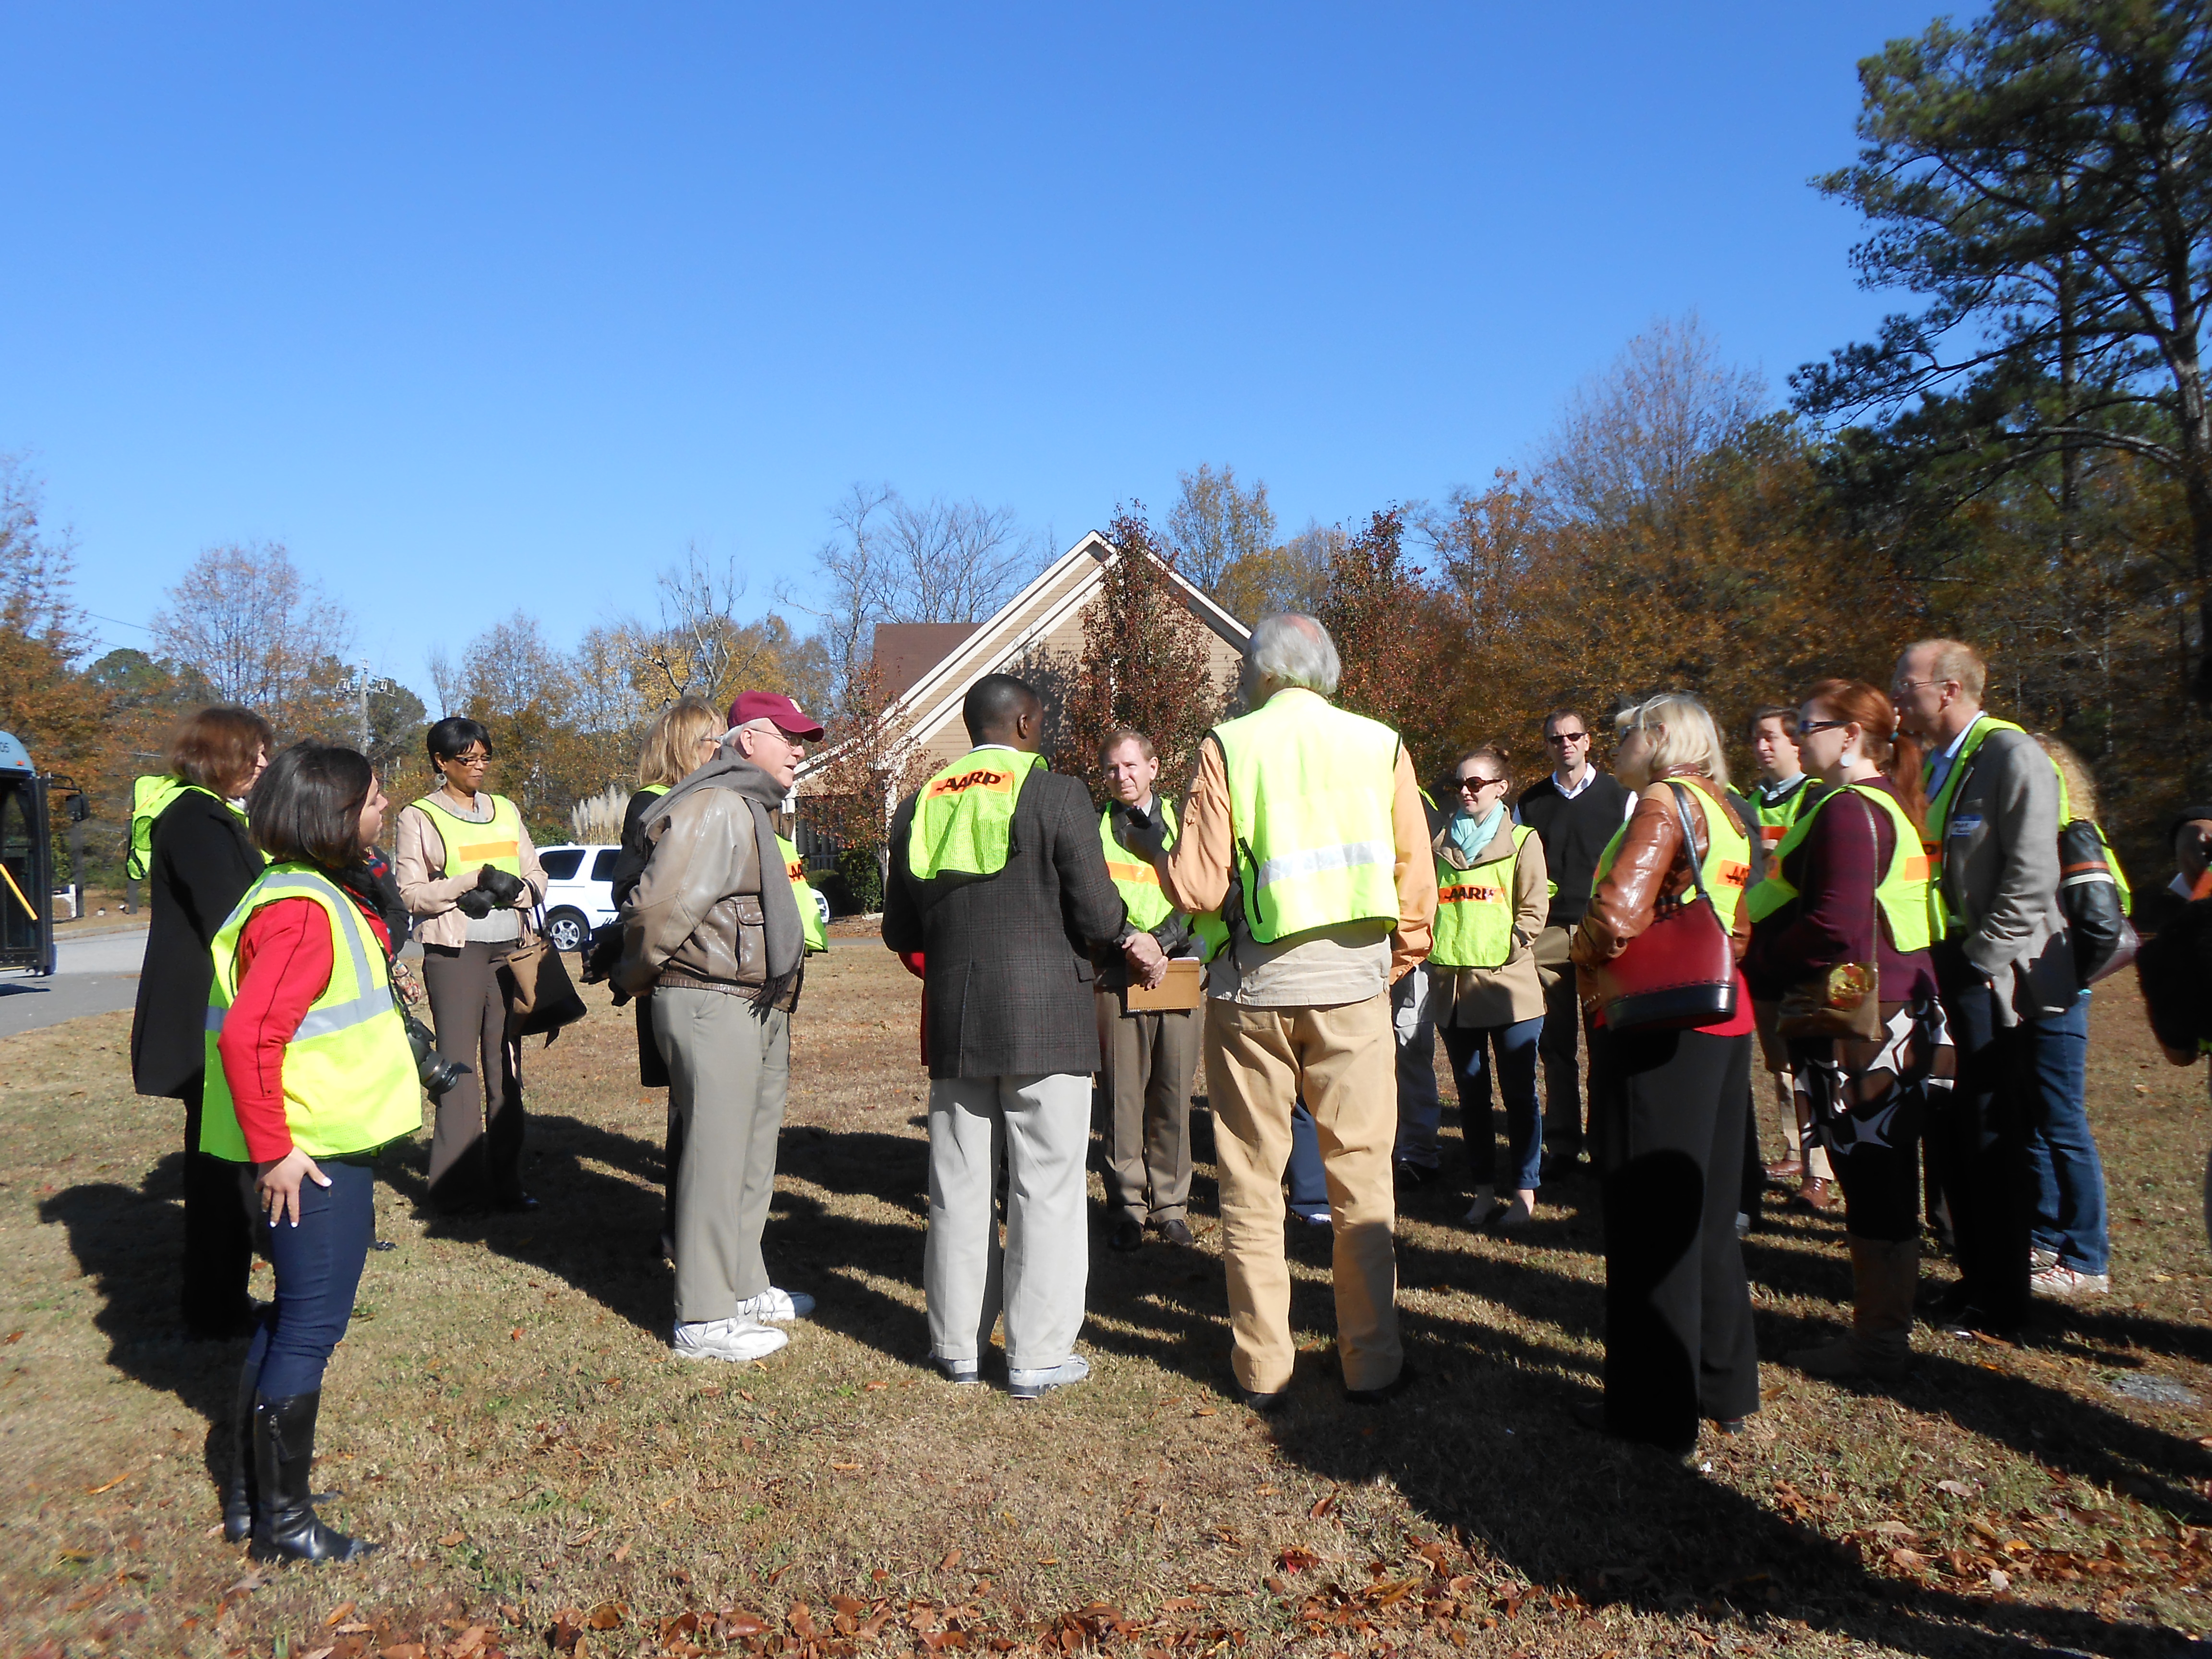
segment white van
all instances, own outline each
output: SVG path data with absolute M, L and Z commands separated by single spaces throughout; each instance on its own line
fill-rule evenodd
M 582 949 L 595 929 L 617 919 L 611 884 L 620 848 L 616 846 L 568 844 L 539 849 L 539 858 L 549 878 L 545 905 L 547 934 L 556 948 L 565 952 Z M 818 889 L 813 892 L 817 913 L 825 928 L 831 918 L 828 901 Z

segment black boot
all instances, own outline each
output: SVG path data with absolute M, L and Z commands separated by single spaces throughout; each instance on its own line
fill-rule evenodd
M 351 1560 L 366 1554 L 375 1546 L 332 1530 L 319 1521 L 312 1505 L 311 1469 L 320 1393 L 317 1392 L 276 1399 L 257 1395 L 252 1413 L 256 1485 L 251 1555 L 257 1560 Z
M 224 1540 L 230 1544 L 246 1543 L 252 1533 L 256 1485 L 252 1425 L 254 1413 L 256 1370 L 249 1370 L 241 1373 L 231 1425 L 231 1463 L 222 1485 L 222 1525 Z

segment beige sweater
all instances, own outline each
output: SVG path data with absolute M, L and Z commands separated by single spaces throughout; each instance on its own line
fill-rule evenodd
M 447 856 L 444 842 L 429 813 L 411 803 L 401 809 L 395 822 L 394 873 L 403 902 L 416 920 L 415 935 L 423 945 L 458 949 L 465 942 L 468 918 L 455 907 L 454 900 L 477 884 L 478 872 L 473 869 L 441 877 Z M 519 830 L 518 854 L 523 876 L 532 890 L 524 908 L 543 902 L 549 881 L 526 827 Z M 526 917 L 522 920 L 522 936 L 527 939 L 532 931 Z
M 1527 836 L 1516 865 L 1514 945 L 1504 965 L 1492 969 L 1455 969 L 1431 963 L 1431 1011 L 1438 1026 L 1492 1028 L 1535 1018 L 1545 1013 L 1544 995 L 1533 952 L 1533 939 L 1545 927 L 1549 908 L 1547 867 L 1540 836 Z M 1474 860 L 1464 860 L 1449 837 L 1449 819 L 1434 842 L 1438 859 L 1453 868 L 1468 867 L 1507 857 L 1512 851 L 1512 823 L 1508 816 L 1489 843 Z

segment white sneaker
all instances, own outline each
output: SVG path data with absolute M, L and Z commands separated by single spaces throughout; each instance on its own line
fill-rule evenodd
M 787 1346 L 788 1334 L 743 1318 L 676 1324 L 671 1349 L 675 1358 L 742 1362 L 761 1358 Z
M 786 1322 L 811 1315 L 816 1305 L 815 1298 L 805 1292 L 792 1292 L 771 1286 L 759 1295 L 738 1304 L 735 1315 L 739 1320 L 769 1323 Z
M 1033 1401 L 1040 1398 L 1048 1390 L 1079 1382 L 1087 1378 L 1090 1370 L 1086 1360 L 1079 1356 L 1072 1356 L 1057 1367 L 1030 1370 L 1009 1369 L 1009 1393 L 1014 1400 Z
M 1490 1216 L 1495 1203 L 1493 1185 L 1477 1185 L 1474 1189 L 1474 1200 L 1463 1218 L 1465 1224 L 1480 1226 L 1486 1223 Z
M 2055 1262 L 2051 1267 L 2033 1273 L 2030 1287 L 2034 1293 L 2063 1298 L 2110 1293 L 2110 1274 L 2093 1274 L 2081 1272 Z

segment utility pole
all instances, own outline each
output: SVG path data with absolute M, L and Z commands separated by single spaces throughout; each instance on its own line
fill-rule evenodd
M 370 751 L 373 738 L 369 709 L 369 683 L 370 664 L 364 658 L 358 665 L 358 715 L 359 750 L 366 757 Z

